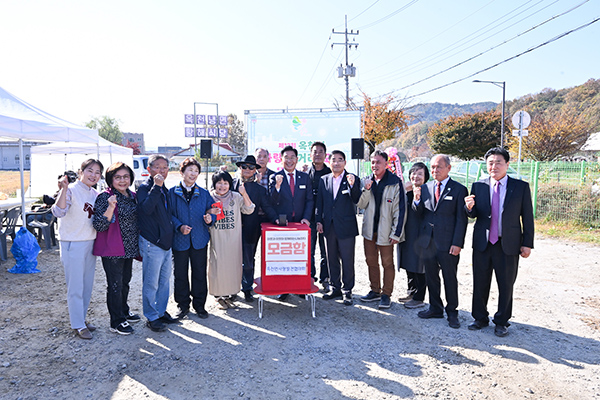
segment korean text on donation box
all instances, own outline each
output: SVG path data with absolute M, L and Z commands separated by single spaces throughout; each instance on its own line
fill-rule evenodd
M 307 244 L 308 240 L 308 231 L 303 230 L 297 231 L 269 231 L 265 232 L 266 255 L 265 275 L 269 276 L 278 275 L 303 275 L 307 274 L 307 270 L 308 248 Z

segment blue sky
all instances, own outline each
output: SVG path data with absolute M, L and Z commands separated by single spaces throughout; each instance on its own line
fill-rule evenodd
M 330 107 L 345 95 L 344 81 L 338 78 L 334 68 L 344 62 L 343 46 L 330 46 L 343 41 L 343 36 L 330 33 L 344 30 L 344 15 L 348 15 L 348 28 L 360 32 L 354 37 L 359 46 L 349 52 L 349 60 L 357 69 L 356 77 L 350 79 L 351 95 L 358 96 L 361 90 L 373 97 L 391 92 L 408 98 L 407 105 L 423 102 L 471 103 L 482 101 L 501 102 L 502 90 L 492 85 L 472 83 L 472 79 L 506 81 L 506 100 L 550 88 L 558 89 L 578 85 L 591 78 L 600 79 L 600 21 L 492 69 L 442 89 L 420 94 L 476 73 L 600 17 L 600 3 L 596 0 L 448 0 L 242 1 L 85 1 L 1 0 L 0 5 L 0 85 L 18 97 L 57 116 L 76 123 L 84 123 L 94 116 L 108 115 L 119 120 L 122 131 L 144 133 L 147 147 L 190 144 L 184 136 L 183 114 L 193 112 L 193 102 L 218 103 L 220 113 L 235 113 L 242 121 L 244 110 Z M 214 113 L 214 106 L 197 106 L 197 113 Z M 426 78 L 460 63 L 464 63 L 430 79 Z

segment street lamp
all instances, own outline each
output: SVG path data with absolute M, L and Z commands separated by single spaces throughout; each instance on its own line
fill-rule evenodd
M 498 81 L 473 80 L 474 83 L 490 83 L 498 87 L 502 87 L 502 103 L 501 124 L 501 146 L 503 149 L 504 145 L 504 126 L 505 104 L 505 81 L 500 82 Z

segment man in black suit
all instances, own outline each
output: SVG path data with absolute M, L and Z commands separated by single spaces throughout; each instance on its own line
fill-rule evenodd
M 318 263 L 319 267 L 319 281 L 323 286 L 326 293 L 329 289 L 329 276 L 326 252 L 325 241 L 323 234 L 318 232 L 316 228 L 315 217 L 315 213 L 312 213 L 311 224 L 311 277 L 316 281 L 316 274 L 315 251 L 318 242 L 320 253 L 320 259 Z M 318 193 L 320 179 L 324 176 L 331 173 L 331 169 L 325 164 L 326 154 L 326 145 L 322 142 L 316 141 L 311 144 L 311 154 L 312 164 L 307 172 L 311 180 L 313 191 L 313 198 L 316 204 Z
M 507 174 L 509 163 L 509 154 L 504 148 L 491 148 L 485 155 L 486 164 L 489 177 L 476 182 L 472 186 L 471 195 L 465 198 L 465 208 L 469 217 L 476 218 L 473 235 L 473 291 L 472 314 L 475 321 L 468 326 L 469 330 L 478 330 L 489 325 L 487 306 L 493 272 L 495 272 L 499 292 L 498 309 L 493 318 L 496 336 L 502 337 L 508 335 L 508 320 L 512 317 L 513 289 L 518 269 L 519 255 L 525 259 L 530 255 L 534 239 L 534 222 L 530 188 L 527 182 L 511 178 Z
M 253 302 L 252 290 L 254 278 L 255 256 L 258 243 L 261 236 L 261 223 L 263 219 L 273 223 L 277 218 L 275 211 L 271 205 L 267 190 L 256 182 L 257 170 L 261 166 L 256 161 L 255 156 L 249 155 L 242 161 L 235 162 L 240 169 L 238 170 L 239 176 L 233 179 L 233 185 L 232 190 L 239 192 L 240 185 L 242 182 L 246 191 L 252 202 L 256 205 L 253 214 L 242 214 L 242 239 L 243 261 L 242 291 L 247 302 Z M 264 217 L 259 214 L 262 209 Z
M 464 211 L 464 199 L 468 193 L 466 187 L 450 178 L 449 173 L 451 169 L 449 156 L 439 154 L 432 157 L 430 167 L 433 180 L 424 185 L 413 189 L 414 193 L 413 209 L 423 218 L 417 244 L 421 249 L 426 275 L 426 279 L 430 302 L 429 309 L 418 313 L 419 318 L 443 318 L 444 308 L 440 295 L 441 283 L 439 274 L 441 270 L 444 281 L 445 295 L 447 304 L 445 308 L 449 326 L 456 329 L 460 328 L 460 323 L 458 319 L 458 293 L 457 270 L 460 252 L 464 244 L 466 229 L 468 220 Z
M 283 169 L 280 171 L 271 175 L 269 183 L 269 190 L 271 198 L 271 203 L 278 216 L 285 215 L 288 222 L 298 222 L 310 226 L 310 221 L 314 208 L 312 185 L 308 174 L 296 170 L 296 166 L 298 159 L 298 154 L 296 149 L 288 145 L 281 150 Z M 277 298 L 282 301 L 287 298 L 287 294 L 282 294 Z M 279 223 L 279 217 L 276 222 Z
M 360 186 L 355 176 L 345 171 L 346 161 L 343 151 L 335 150 L 331 153 L 330 164 L 333 172 L 322 177 L 319 183 L 315 213 L 315 218 L 318 232 L 325 235 L 328 261 L 330 285 L 330 292 L 324 295 L 323 299 L 328 300 L 343 297 L 344 305 L 352 305 L 352 291 L 355 281 L 354 265 L 355 257 L 355 237 L 359 234 L 354 205 L 358 202 L 361 193 Z

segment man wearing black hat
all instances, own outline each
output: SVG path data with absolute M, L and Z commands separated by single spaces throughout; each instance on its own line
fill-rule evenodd
M 242 238 L 243 262 L 242 289 L 246 301 L 251 302 L 253 301 L 252 291 L 254 276 L 255 254 L 259 240 L 261 236 L 261 219 L 263 218 L 259 213 L 259 209 L 263 211 L 268 221 L 273 222 L 277 219 L 277 215 L 271 204 L 266 189 L 256 182 L 256 174 L 257 170 L 260 166 L 253 155 L 247 155 L 243 161 L 235 162 L 239 168 L 233 181 L 233 191 L 239 191 L 240 184 L 243 184 L 246 191 L 252 202 L 257 206 L 252 214 L 242 214 Z

